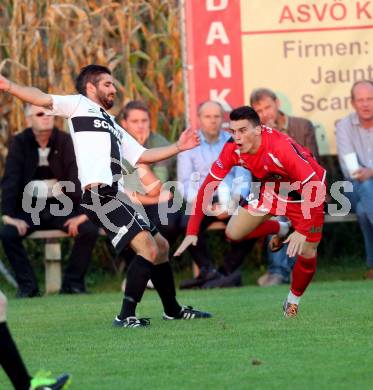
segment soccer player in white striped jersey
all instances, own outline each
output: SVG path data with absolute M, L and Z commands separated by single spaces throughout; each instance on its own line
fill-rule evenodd
M 140 301 L 150 278 L 161 299 L 164 309 L 163 318 L 168 320 L 181 319 L 208 318 L 212 314 L 193 309 L 189 306 L 182 306 L 177 302 L 172 270 L 169 261 L 169 244 L 144 215 L 135 210 L 130 200 L 121 192 L 122 158 L 126 159 L 133 167 L 138 163 L 152 163 L 169 158 L 182 151 L 190 149 L 200 144 L 196 130 L 188 129 L 183 132 L 176 143 L 158 148 L 146 149 L 142 146 L 115 122 L 115 118 L 106 111 L 113 107 L 116 92 L 112 75 L 108 68 L 98 65 L 89 65 L 81 69 L 77 78 L 76 87 L 78 94 L 64 96 L 47 94 L 36 88 L 22 86 L 0 76 L 0 89 L 29 103 L 47 108 L 50 114 L 67 118 L 77 160 L 79 177 L 83 191 L 82 205 L 88 217 L 99 226 L 104 228 L 115 249 L 119 252 L 129 245 L 137 255 L 128 268 L 126 286 L 121 310 L 113 322 L 114 326 L 135 328 L 149 325 L 149 320 L 136 318 L 136 306 Z

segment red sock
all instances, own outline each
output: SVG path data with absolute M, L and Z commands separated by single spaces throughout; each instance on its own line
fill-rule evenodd
M 275 220 L 269 220 L 264 222 L 260 225 L 254 230 L 246 236 L 242 240 L 249 239 L 258 238 L 264 236 L 266 236 L 272 234 L 276 234 L 278 233 L 280 229 L 280 225 L 279 221 Z
M 301 296 L 304 292 L 311 281 L 316 271 L 317 257 L 309 258 L 305 258 L 301 256 L 297 256 L 297 258 L 293 270 L 292 275 L 291 292 L 297 296 Z

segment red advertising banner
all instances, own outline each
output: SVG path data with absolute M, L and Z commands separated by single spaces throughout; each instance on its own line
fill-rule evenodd
M 185 0 L 186 38 L 187 52 L 186 56 L 187 68 L 188 104 L 189 122 L 192 126 L 196 126 L 197 110 L 198 104 L 207 100 L 217 100 L 222 104 L 226 111 L 230 111 L 232 107 L 242 105 L 244 99 L 243 78 L 240 13 L 240 1 L 218 0 Z
M 338 1 L 332 0 L 184 0 L 183 7 L 185 22 L 185 58 L 188 122 L 197 126 L 197 107 L 200 102 L 210 99 L 220 101 L 228 112 L 233 107 L 249 103 L 249 96 L 253 89 L 263 87 L 273 89 L 281 103 L 281 110 L 290 115 L 304 117 L 311 120 L 315 126 L 320 154 L 335 154 L 335 122 L 351 112 L 350 89 L 355 81 L 363 79 L 373 80 L 373 1 L 361 0 Z

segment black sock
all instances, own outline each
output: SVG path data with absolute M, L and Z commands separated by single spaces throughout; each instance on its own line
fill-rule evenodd
M 172 269 L 170 264 L 167 260 L 167 262 L 154 266 L 151 278 L 152 282 L 160 297 L 164 308 L 165 313 L 170 316 L 174 316 L 178 314 L 182 308 L 178 303 L 176 299 L 176 294 L 174 281 Z
M 29 375 L 15 344 L 5 321 L 0 324 L 0 363 L 3 368 L 11 381 L 13 385 L 16 390 L 28 390 L 30 386 L 30 382 L 31 378 Z
M 126 286 L 125 288 L 124 297 L 120 314 L 118 315 L 119 319 L 123 319 L 130 316 L 135 316 L 136 306 L 140 302 L 144 292 L 146 288 L 147 283 L 151 276 L 154 266 L 152 263 L 141 256 L 136 256 L 131 263 L 128 269 L 127 274 Z

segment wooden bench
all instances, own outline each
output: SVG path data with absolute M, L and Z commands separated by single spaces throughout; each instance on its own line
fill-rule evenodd
M 45 240 L 44 256 L 45 272 L 45 288 L 46 294 L 57 292 L 60 290 L 61 286 L 62 275 L 61 270 L 61 247 L 59 239 L 65 237 L 69 237 L 66 233 L 60 230 L 40 230 L 36 231 L 27 237 L 27 239 L 41 239 Z
M 70 237 L 63 231 L 59 230 L 39 230 L 28 236 L 27 239 L 40 239 L 45 240 L 45 288 L 46 294 L 55 293 L 59 291 L 61 287 L 62 276 L 61 265 L 61 249 L 60 238 Z M 325 223 L 350 222 L 356 221 L 357 219 L 355 214 L 349 214 L 345 216 L 337 216 L 325 215 Z M 209 225 L 208 230 L 211 231 L 221 230 L 225 229 L 226 225 L 223 221 L 215 221 Z M 104 231 L 100 228 L 100 235 L 105 235 Z
M 46 294 L 54 293 L 59 291 L 61 287 L 62 276 L 61 265 L 61 248 L 60 239 L 62 238 L 69 237 L 68 234 L 61 230 L 38 230 L 29 235 L 26 239 L 40 239 L 45 240 L 44 258 L 45 270 L 45 290 Z M 104 231 L 101 229 L 99 230 L 100 235 L 105 235 Z
M 338 215 L 325 215 L 325 223 L 355 222 L 357 219 L 356 214 L 352 213 L 349 214 L 344 216 Z M 224 229 L 226 225 L 224 222 L 220 221 L 216 221 L 209 225 L 208 230 L 219 230 Z
M 344 216 L 336 215 L 335 216 L 329 215 L 325 215 L 325 223 L 348 222 L 355 222 L 357 221 L 357 217 L 356 214 L 352 213 L 349 214 Z
M 56 293 L 61 289 L 62 277 L 62 270 L 61 261 L 62 257 L 61 252 L 61 246 L 60 239 L 63 238 L 69 237 L 68 234 L 61 230 L 38 230 L 29 235 L 26 239 L 39 239 L 45 241 L 44 254 L 45 276 L 45 294 Z M 221 230 L 225 229 L 225 223 L 221 221 L 215 221 L 208 228 L 208 230 Z M 101 228 L 99 234 L 104 237 L 105 233 Z

